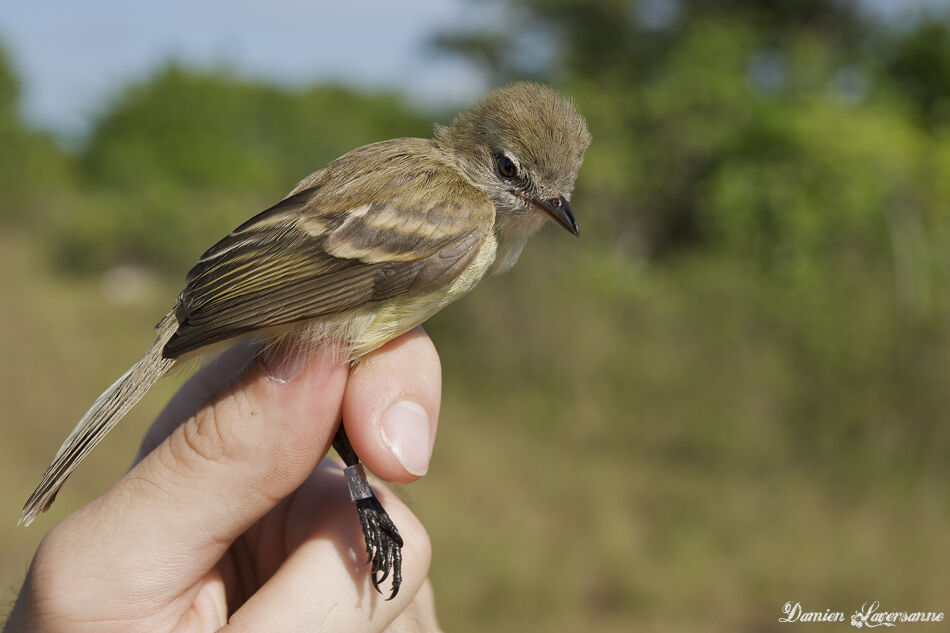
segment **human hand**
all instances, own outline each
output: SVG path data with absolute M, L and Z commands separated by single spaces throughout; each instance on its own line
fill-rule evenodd
M 390 482 L 407 483 L 425 472 L 435 435 L 442 381 L 437 353 L 425 333 L 417 328 L 368 356 L 352 370 L 323 350 L 311 359 L 295 354 L 260 361 L 247 346 L 238 346 L 192 377 L 172 400 L 145 437 L 140 461 L 106 493 L 59 522 L 42 541 L 4 631 L 10 633 L 55 631 L 59 633 L 253 631 L 437 631 L 431 588 L 426 578 L 431 546 L 424 528 L 401 501 L 376 482 L 373 487 L 405 539 L 403 586 L 391 602 L 372 589 L 358 516 L 350 500 L 340 466 L 324 458 L 341 415 L 352 444 L 368 468 Z

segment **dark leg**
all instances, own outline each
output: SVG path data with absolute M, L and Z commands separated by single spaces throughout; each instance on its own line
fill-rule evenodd
M 356 504 L 368 555 L 368 563 L 372 563 L 371 574 L 373 586 L 381 593 L 380 586 L 392 572 L 392 591 L 387 601 L 396 596 L 401 584 L 401 549 L 403 541 L 397 529 L 387 513 L 371 490 L 362 467 L 341 424 L 333 440 L 333 446 L 346 465 L 345 473 L 351 496 Z

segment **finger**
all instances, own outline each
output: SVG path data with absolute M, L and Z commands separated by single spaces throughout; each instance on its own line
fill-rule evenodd
M 189 378 L 169 401 L 145 434 L 135 461 L 137 463 L 169 436 L 174 430 L 193 415 L 216 394 L 245 371 L 260 351 L 260 345 L 252 342 L 241 342 L 227 350 L 203 367 Z
M 407 483 L 426 473 L 435 440 L 441 395 L 441 366 L 435 347 L 422 328 L 416 328 L 365 357 L 353 369 L 345 391 L 343 406 L 343 418 L 347 433 L 356 453 L 372 472 L 383 479 L 396 483 Z
M 427 578 L 409 606 L 385 629 L 385 633 L 442 633 L 436 618 L 434 594 L 430 580 Z
M 68 518 L 70 530 L 92 541 L 87 549 L 97 558 L 92 564 L 108 568 L 110 564 L 144 571 L 141 576 L 151 595 L 180 592 L 193 585 L 213 566 L 236 537 L 304 482 L 326 452 L 338 418 L 348 368 L 329 350 L 322 350 L 311 360 L 307 354 L 289 354 L 269 365 L 254 361 L 237 379 L 224 387 L 104 495 Z
M 312 630 L 370 632 L 383 630 L 412 603 L 426 577 L 431 559 L 430 543 L 424 528 L 401 501 L 375 481 L 374 488 L 404 536 L 403 559 L 404 580 L 401 591 L 389 602 L 371 586 L 362 533 L 339 466 L 327 462 L 314 473 L 294 496 L 287 514 L 287 537 L 288 558 L 267 582 L 236 611 L 223 631 L 230 633 L 268 631 L 308 631 Z

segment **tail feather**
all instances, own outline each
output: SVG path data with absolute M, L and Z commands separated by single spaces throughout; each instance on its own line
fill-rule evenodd
M 178 324 L 173 310 L 157 325 L 157 338 L 141 360 L 131 368 L 101 395 L 97 399 L 62 444 L 39 484 L 25 504 L 18 523 L 27 526 L 42 512 L 48 509 L 67 478 L 82 460 L 147 392 L 174 364 L 176 360 L 164 358 L 161 351 L 177 329 Z

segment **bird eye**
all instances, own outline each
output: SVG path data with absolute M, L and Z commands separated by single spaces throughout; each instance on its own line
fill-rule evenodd
M 496 165 L 499 175 L 505 178 L 510 179 L 516 177 L 518 172 L 517 168 L 513 161 L 509 157 L 504 154 L 499 154 L 496 158 Z

